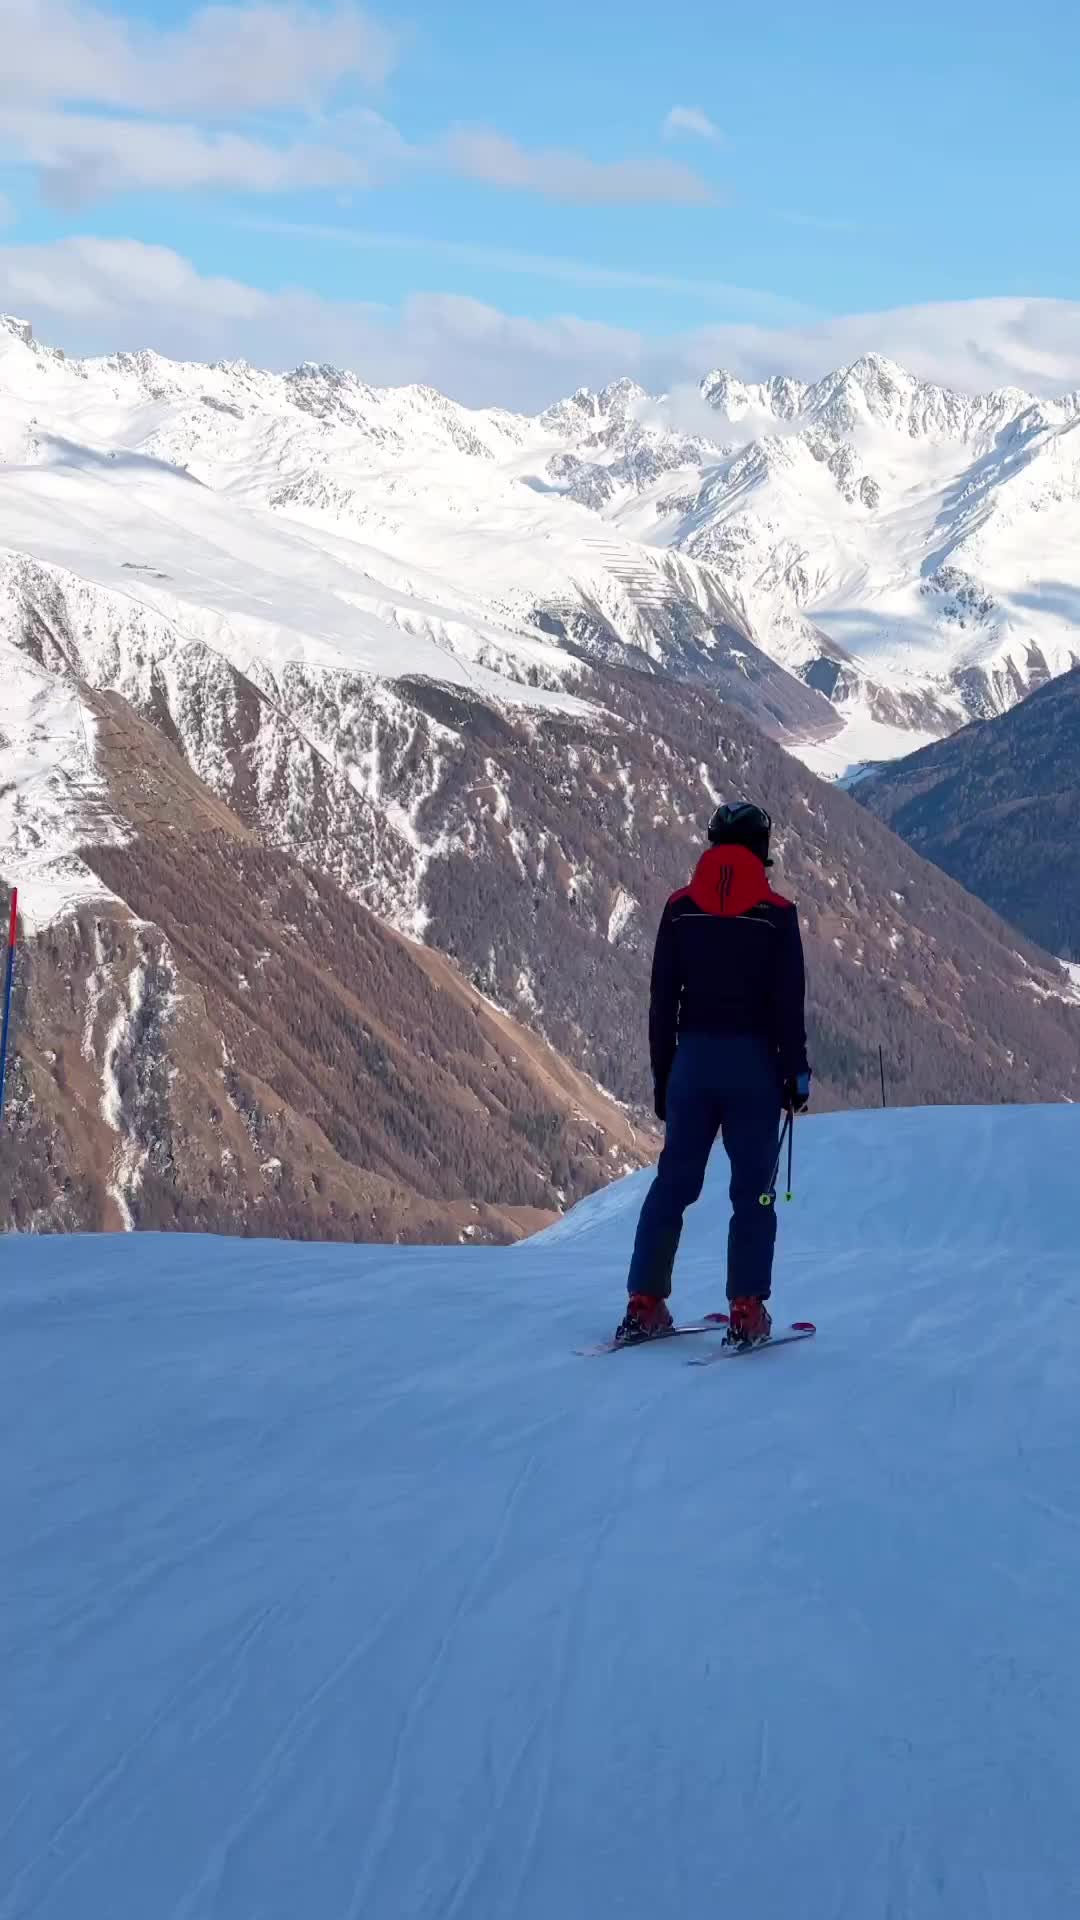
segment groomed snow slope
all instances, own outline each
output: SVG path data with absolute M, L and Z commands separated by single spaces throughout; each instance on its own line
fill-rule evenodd
M 1080 1114 L 1066 1107 L 860 1114 L 799 1125 L 796 1205 L 785 1212 L 778 1306 L 819 1319 L 817 1342 L 693 1370 L 689 1342 L 588 1361 L 571 1352 L 612 1325 L 642 1177 L 589 1201 L 549 1236 L 513 1252 L 351 1249 L 185 1239 L 6 1241 L 1 1314 L 7 1569 L 0 1595 L 0 1660 L 5 1678 L 0 1916 L 13 1920 L 690 1920 L 1061 1920 L 1080 1888 L 1080 1650 L 1079 1287 L 1072 1208 Z M 686 1245 L 677 1299 L 684 1314 L 716 1302 L 723 1204 L 719 1166 Z

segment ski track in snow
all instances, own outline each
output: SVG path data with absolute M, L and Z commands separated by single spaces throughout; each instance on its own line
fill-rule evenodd
M 1080 1663 L 1074 1630 L 1080 1539 L 1076 1462 L 1080 1297 L 1071 1202 L 1080 1113 L 1067 1106 L 837 1115 L 799 1123 L 795 1204 L 782 1212 L 777 1310 L 819 1321 L 817 1341 L 738 1368 L 688 1369 L 686 1342 L 583 1361 L 572 1352 L 615 1320 L 644 1175 L 595 1196 L 544 1237 L 512 1250 L 348 1248 L 150 1236 L 6 1240 L 2 1305 L 6 1580 L 0 1592 L 0 1660 L 8 1685 L 0 1769 L 0 1920 L 656 1920 L 715 1920 L 1063 1920 L 1080 1886 Z M 685 1318 L 718 1302 L 726 1170 L 717 1164 L 679 1259 L 676 1304 Z

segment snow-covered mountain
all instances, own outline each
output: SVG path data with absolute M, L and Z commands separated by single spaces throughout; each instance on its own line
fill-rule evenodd
M 316 746 L 339 747 L 331 688 L 343 675 L 380 684 L 382 713 L 395 704 L 386 684 L 417 675 L 538 710 L 578 711 L 586 661 L 627 663 L 701 679 L 828 774 L 859 755 L 885 757 L 1012 702 L 1080 658 L 1074 530 L 1080 498 L 1080 394 L 1051 405 L 1013 389 L 971 398 L 930 386 L 871 356 L 813 386 L 782 378 L 753 386 L 713 372 L 693 401 L 653 399 L 629 381 L 572 396 L 536 419 L 461 407 L 429 389 L 373 390 L 352 374 L 312 365 L 281 376 L 244 365 L 173 364 L 148 351 L 81 363 L 37 343 L 27 323 L 0 319 L 0 641 L 23 629 L 27 598 L 61 595 L 80 626 L 79 677 L 119 690 L 206 680 L 208 654 L 252 679 L 275 705 L 297 716 Z M 223 752 L 209 728 L 194 763 Z M 58 732 L 79 759 L 79 727 Z M 695 432 L 672 425 L 692 413 Z
M 261 781 L 281 751 L 269 735 L 286 714 L 306 744 L 342 770 L 357 797 L 379 797 L 378 730 L 409 718 L 396 684 L 419 677 L 534 712 L 586 713 L 578 692 L 587 660 L 676 668 L 704 681 L 789 739 L 827 734 L 837 724 L 826 701 L 756 649 L 747 621 L 715 571 L 679 554 L 623 538 L 538 476 L 558 437 L 541 424 L 499 413 L 471 413 L 427 389 L 375 390 L 332 368 L 304 367 L 285 377 L 242 366 L 174 365 L 149 352 L 78 363 L 36 343 L 26 322 L 0 321 L 0 642 L 149 709 L 166 707 L 192 765 L 214 784 L 228 755 L 230 674 L 244 675 L 269 704 L 255 757 Z M 42 855 L 66 845 L 56 754 L 72 769 L 77 814 L 85 798 L 83 722 L 60 726 L 61 748 L 25 680 L 11 709 L 19 740 L 20 785 L 35 782 L 22 827 L 24 844 L 43 828 L 37 796 L 51 789 Z M 406 878 L 394 901 L 400 918 L 422 915 Z M 397 822 L 406 867 L 416 837 L 404 815 Z M 418 767 L 414 803 L 436 774 Z
M 664 431 L 672 407 L 625 386 L 554 411 L 562 427 L 575 406 L 591 424 L 572 463 L 557 455 L 552 471 L 624 534 L 682 552 L 718 570 L 763 648 L 831 698 L 845 721 L 842 738 L 808 749 L 807 761 L 826 773 L 859 756 L 888 758 L 973 718 L 1004 711 L 1025 693 L 1080 660 L 1080 574 L 1075 537 L 1080 505 L 1080 393 L 1051 404 L 1013 388 L 970 397 L 920 381 L 885 359 L 870 355 L 811 386 L 783 378 L 749 386 L 717 370 L 700 383 L 702 440 Z
M 372 389 L 353 374 L 311 364 L 281 376 L 244 365 L 173 364 L 148 351 L 77 363 L 37 344 L 25 322 L 0 322 L 0 544 L 83 578 L 207 639 L 245 672 L 254 656 L 268 687 L 290 666 L 432 676 L 493 694 L 570 701 L 585 659 L 615 660 L 696 676 L 743 701 L 760 721 L 827 771 L 860 746 L 896 752 L 1009 704 L 1078 659 L 1074 524 L 1080 499 L 1080 394 L 1050 404 L 1014 389 L 967 397 L 923 382 L 873 355 L 810 386 L 782 377 L 754 386 L 714 371 L 694 396 L 652 397 L 628 380 L 562 401 L 537 418 L 463 408 L 428 388 Z
M 691 1341 L 588 1361 L 572 1351 L 607 1332 L 618 1312 L 641 1182 L 615 1185 L 515 1251 L 307 1248 L 200 1238 L 6 1242 L 0 1306 L 0 1394 L 13 1440 L 0 1456 L 7 1559 L 0 1601 L 5 1737 L 0 1747 L 0 1902 L 14 1920 L 299 1920 L 715 1920 L 1059 1920 L 1075 1910 L 1080 1789 L 1076 1410 L 1080 1360 L 1073 1197 L 1080 1112 L 1061 1106 L 832 1116 L 799 1122 L 795 1204 L 784 1210 L 774 1302 L 781 1317 L 817 1319 L 817 1340 L 696 1370 L 685 1365 Z M 679 1252 L 675 1301 L 685 1315 L 714 1306 L 725 1181 L 717 1167 Z
M 828 402 L 788 382 L 654 402 L 627 382 L 569 399 L 536 419 L 467 410 L 426 389 L 372 390 L 348 372 L 170 364 L 149 352 L 71 362 L 10 321 L 0 336 L 0 879 L 19 884 L 27 931 L 37 936 L 20 1035 L 34 1043 L 14 1081 L 23 1167 L 35 1169 L 33 1219 L 101 1224 L 85 1194 L 71 1211 L 72 1167 L 92 1167 L 94 1192 L 121 1191 L 120 1217 L 160 1225 L 167 1191 L 152 1180 L 184 1141 L 205 1224 L 251 1219 L 224 1202 L 215 1154 L 256 1186 L 282 1162 L 309 1231 L 379 1214 L 337 1163 L 363 1146 L 346 1117 L 356 1087 L 320 1078 L 318 1102 L 333 1151 L 309 1165 L 309 1082 L 327 1033 L 358 1018 L 352 977 L 331 979 L 319 956 L 330 926 L 341 965 L 373 965 L 381 997 L 375 1083 L 392 1071 L 409 1001 L 428 1032 L 429 1002 L 383 991 L 404 949 L 379 944 L 364 913 L 448 960 L 478 994 L 537 1033 L 582 1075 L 534 1110 L 548 1057 L 499 1103 L 532 1133 L 527 1181 L 513 1204 L 541 1211 L 647 1150 L 594 1083 L 634 1107 L 648 1090 L 640 1023 L 654 919 L 664 894 L 683 879 L 717 795 L 751 791 L 775 812 L 781 880 L 799 895 L 810 956 L 815 1063 L 824 1100 L 875 1098 L 879 1042 L 894 1056 L 898 1099 L 1072 1097 L 1080 1084 L 1080 1034 L 1071 984 L 1056 965 L 916 859 L 842 792 L 828 792 L 782 748 L 849 754 L 840 707 L 825 694 L 817 614 L 737 569 L 693 553 L 699 493 L 729 489 L 710 522 L 718 538 L 740 492 L 725 441 L 771 410 L 774 429 L 757 450 L 804 449 L 811 412 L 838 425 L 860 380 L 841 381 Z M 961 682 L 942 663 L 937 679 L 848 668 L 829 685 L 859 712 L 941 726 L 961 717 Z M 424 1147 L 378 1132 L 379 1174 L 443 1204 L 431 1085 L 425 1086 Z M 292 955 L 311 980 L 303 1073 L 281 1043 L 288 996 L 253 993 L 261 954 Z M 219 949 L 220 981 L 190 929 L 194 875 L 223 912 L 230 877 L 245 913 Z M 223 1139 L 214 1082 L 257 1055 L 265 1068 L 239 1100 L 236 1139 Z M 892 435 L 927 421 L 941 437 L 961 402 L 920 389 Z M 490 1151 L 470 1135 L 464 1159 L 490 1201 Z M 170 1048 L 182 1027 L 192 1047 L 172 1106 Z M 517 1069 L 529 1048 L 519 1028 L 491 1042 Z M 984 404 L 962 430 L 989 436 L 1007 405 Z M 199 995 L 213 1016 L 199 1044 L 191 1009 Z M 155 1072 L 129 1071 L 146 1035 Z M 500 1138 L 473 1104 L 468 1125 Z M 466 1050 L 468 1080 L 489 1042 Z

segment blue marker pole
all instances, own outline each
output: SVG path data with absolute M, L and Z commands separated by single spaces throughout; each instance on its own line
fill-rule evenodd
M 0 1124 L 3 1118 L 7 1055 L 16 946 L 18 890 L 13 888 L 10 904 L 10 916 L 3 1003 L 2 1027 L 0 1027 Z

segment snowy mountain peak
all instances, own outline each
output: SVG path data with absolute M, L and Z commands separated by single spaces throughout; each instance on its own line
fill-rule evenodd
M 302 411 L 328 423 L 335 421 L 354 422 L 367 401 L 374 397 L 371 391 L 352 373 L 341 370 L 329 364 L 305 361 L 284 378 L 283 385 L 291 401 Z
M 963 441 L 1002 427 L 1034 407 L 1046 404 L 1056 420 L 1061 420 L 1061 403 L 1038 403 L 1032 395 L 1016 388 L 997 389 L 982 395 L 965 394 L 921 380 L 900 363 L 872 351 L 808 384 L 779 374 L 762 383 L 748 383 L 724 369 L 711 371 L 699 384 L 703 399 L 732 425 L 766 432 L 768 420 L 827 430 L 842 436 L 869 424 L 911 436 Z
M 910 415 L 913 395 L 920 389 L 918 381 L 897 364 L 871 353 L 827 376 L 812 389 L 806 398 L 805 412 L 839 432 L 849 432 L 869 421 L 896 427 L 902 425 Z
M 599 394 L 600 411 L 608 415 L 625 419 L 631 417 L 636 409 L 648 402 L 649 396 L 644 388 L 629 378 L 625 377 L 605 386 Z
M 840 372 L 840 378 L 845 384 L 860 388 L 870 397 L 878 395 L 890 396 L 898 391 L 910 391 L 920 384 L 916 377 L 897 362 L 887 357 L 871 352 L 860 356 Z
M 871 351 L 861 355 L 847 367 L 847 377 L 873 383 L 884 381 L 895 385 L 916 384 L 916 377 L 896 361 L 887 356 Z
M 1005 388 L 972 395 L 923 381 L 896 363 L 870 353 L 817 383 L 806 396 L 805 415 L 836 434 L 848 434 L 866 425 L 893 430 L 908 437 L 942 443 L 989 445 L 993 437 L 1039 404 L 1030 393 L 1018 388 Z
M 776 375 L 761 383 L 748 383 L 724 369 L 715 369 L 706 375 L 698 385 L 703 399 L 721 415 L 734 424 L 742 422 L 749 416 L 769 416 L 785 421 L 794 419 L 802 410 L 808 390 L 804 383 L 785 375 Z
M 27 346 L 32 346 L 34 342 L 33 330 L 31 324 L 27 321 L 12 315 L 0 313 L 0 331 L 6 332 Z
M 536 424 L 545 431 L 572 439 L 588 432 L 606 431 L 616 427 L 633 425 L 640 413 L 653 399 L 641 385 L 624 376 L 598 391 L 582 386 L 570 396 L 553 404 L 540 415 Z
M 163 402 L 194 398 L 205 383 L 209 368 L 174 361 L 147 347 L 120 351 L 104 358 L 68 363 L 75 376 L 101 387 L 109 394 L 130 402 L 132 398 Z

